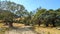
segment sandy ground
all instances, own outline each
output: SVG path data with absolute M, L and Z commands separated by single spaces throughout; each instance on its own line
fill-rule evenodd
M 13 29 L 5 32 L 5 34 L 38 34 L 30 29 L 31 26 L 23 26 L 25 27 L 15 28 Z
M 45 27 L 47 28 L 40 27 L 36 27 L 35 31 L 39 33 L 49 34 L 47 33 L 52 34 L 60 34 L 60 30 L 59 30 L 55 28 L 52 28 L 48 27 L 50 28 Z

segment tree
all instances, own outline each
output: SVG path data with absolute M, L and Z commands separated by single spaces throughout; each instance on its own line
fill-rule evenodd
M 32 11 L 30 12 L 29 12 L 27 17 L 28 21 L 27 25 L 28 23 L 28 25 L 32 24 L 33 15 L 34 15 Z
M 25 19 L 23 21 L 25 25 L 29 25 L 32 24 L 32 20 L 33 14 L 32 12 L 28 12 L 27 11 L 26 16 L 22 17 Z
M 41 22 L 43 19 L 44 15 L 43 14 L 48 10 L 44 9 L 38 9 L 35 15 L 34 14 L 34 19 L 37 24 L 40 26 Z M 38 22 L 39 23 L 37 23 L 37 22 Z
M 11 26 L 12 28 L 13 24 L 12 26 L 13 20 L 14 17 L 12 17 L 16 15 L 11 12 L 7 10 L 1 10 L 0 13 L 0 17 L 3 17 L 0 19 L 4 21 L 7 26 L 9 22 L 9 26 Z
M 13 26 L 12 23 L 13 25 L 13 21 L 14 17 L 13 14 L 18 15 L 16 16 L 24 15 L 25 10 L 24 12 L 25 9 L 23 5 L 17 4 L 13 2 L 7 1 L 0 1 L 1 3 L 0 9 L 5 10 L 7 10 L 3 12 L 6 14 L 3 14 L 5 18 L 3 18 L 8 20 L 7 21 L 9 22 L 9 26 L 12 27 Z M 17 14 L 15 13 L 18 12 Z M 9 13 L 8 14 L 8 12 L 9 12 Z M 12 14 L 11 15 L 11 13 L 12 13 Z M 7 17 L 5 17 L 5 16 L 6 16 Z M 7 18 L 8 18 L 9 19 L 7 19 Z

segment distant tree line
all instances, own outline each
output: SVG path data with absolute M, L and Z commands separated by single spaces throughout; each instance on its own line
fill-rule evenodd
M 18 23 L 22 23 L 26 25 L 36 25 L 41 26 L 39 25 L 43 24 L 47 27 L 50 25 L 52 25 L 52 27 L 60 26 L 60 8 L 55 10 L 51 9 L 47 10 L 48 9 L 39 8 L 35 10 L 35 13 L 34 11 L 30 11 L 30 12 L 26 10 L 24 6 L 19 4 L 13 3 L 15 2 L 5 1 L 0 1 L 0 20 L 4 20 L 2 21 L 6 24 L 4 25 L 9 25 L 9 27 L 13 27 L 13 23 L 15 22 Z M 18 20 L 13 20 L 17 18 L 21 18 Z
M 35 15 L 33 16 L 35 16 L 35 20 L 36 20 L 38 25 L 40 26 L 40 24 L 46 24 L 44 25 L 49 26 L 49 24 L 53 26 L 53 27 L 60 26 L 60 8 L 55 10 L 51 9 L 47 10 L 48 9 L 37 9 L 37 11 Z

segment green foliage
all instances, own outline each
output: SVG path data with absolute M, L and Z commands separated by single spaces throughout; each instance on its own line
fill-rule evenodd
M 33 11 L 29 12 L 27 11 L 23 5 L 14 3 L 15 2 L 5 1 L 0 1 L 1 2 L 0 6 L 1 4 L 0 9 L 0 20 L 5 20 L 10 23 L 14 21 L 13 19 L 15 19 L 17 17 L 22 18 L 20 20 L 16 20 L 15 22 L 19 22 L 30 25 L 30 24 L 34 24 L 32 25 L 36 24 L 40 25 L 41 24 L 45 24 L 47 27 L 50 23 L 50 25 L 56 26 L 60 25 L 60 8 L 56 10 L 50 9 L 49 10 L 45 9 L 38 8 L 36 11 L 36 13 L 31 12 Z
M 36 24 L 37 23 L 39 25 L 39 24 L 44 24 L 48 26 L 50 24 L 54 26 L 57 26 L 57 24 L 59 24 L 58 22 L 60 21 L 60 9 L 54 10 L 53 9 L 46 10 L 46 9 L 38 9 L 35 15 L 34 15 L 34 19 Z M 40 21 L 41 21 L 41 22 Z M 40 23 L 39 23 L 40 22 Z
M 19 16 L 24 16 L 26 14 L 25 7 L 23 5 L 17 4 L 13 2 L 7 1 L 0 1 L 1 2 L 0 6 L 1 4 L 0 9 L 0 19 L 3 20 L 5 21 L 3 22 L 8 22 L 10 27 L 11 26 L 12 26 L 14 19 Z

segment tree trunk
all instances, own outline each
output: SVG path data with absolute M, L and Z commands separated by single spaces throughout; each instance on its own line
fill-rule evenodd
M 6 23 L 5 21 L 5 25 L 8 25 L 7 21 Z
M 39 18 L 38 22 L 38 26 L 40 26 L 41 22 Z
M 4 25 L 8 25 L 8 22 L 6 21 L 4 21 Z
M 56 26 L 54 21 L 56 20 L 52 20 L 52 23 L 53 27 L 57 27 Z
M 54 28 L 55 26 L 56 28 L 55 22 L 52 23 Z
M 39 21 L 38 25 L 40 26 L 41 23 Z
M 13 27 L 13 23 L 9 23 L 9 27 Z
M 47 23 L 46 21 L 46 27 L 50 26 L 49 25 L 48 21 Z
M 48 24 L 46 24 L 46 27 L 48 27 Z

